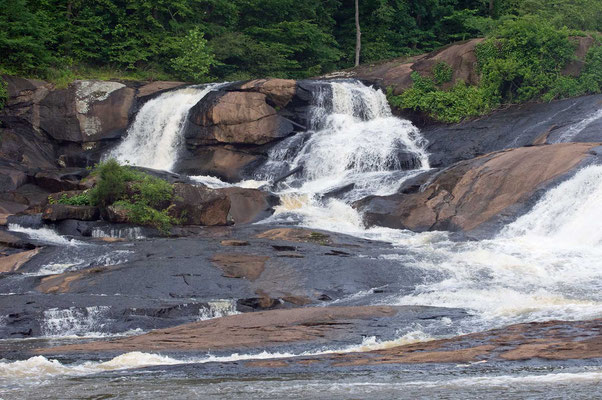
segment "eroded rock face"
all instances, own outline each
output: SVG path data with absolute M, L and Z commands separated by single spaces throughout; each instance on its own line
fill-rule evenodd
M 343 73 L 344 76 L 377 82 L 384 87 L 392 87 L 394 94 L 398 95 L 412 86 L 411 73 L 418 72 L 424 76 L 432 76 L 433 67 L 440 62 L 444 62 L 453 68 L 453 76 L 451 82 L 446 83 L 445 86 L 450 86 L 461 80 L 471 84 L 477 84 L 479 78 L 476 68 L 476 46 L 485 39 L 477 38 L 447 46 L 435 52 L 417 56 L 400 58 L 375 65 L 363 65 Z
M 556 178 L 568 173 L 580 164 L 598 144 L 574 143 L 527 147 L 493 153 L 467 161 L 462 161 L 443 171 L 421 192 L 380 197 L 376 196 L 367 198 L 356 203 L 356 207 L 365 212 L 365 219 L 368 224 L 418 231 L 436 230 L 471 231 L 504 213 L 511 217 L 520 211 L 520 205 L 525 203 L 547 184 Z
M 229 213 L 231 220 L 236 224 L 245 224 L 259 221 L 269 216 L 273 213 L 272 207 L 278 203 L 279 199 L 275 196 L 257 189 L 248 189 L 236 187 L 232 187 L 219 190 L 228 196 L 230 200 L 231 206 Z
M 267 98 L 265 94 L 257 92 L 240 92 L 236 91 L 223 93 L 218 91 L 213 92 L 191 109 L 189 119 L 192 125 L 187 131 L 186 135 L 189 144 L 198 145 L 221 143 L 252 144 L 260 145 L 288 135 L 293 132 L 293 125 L 278 115 L 275 109 L 266 102 Z
M 53 204 L 45 207 L 45 208 L 42 214 L 42 220 L 54 222 L 70 219 L 85 221 L 93 221 L 98 220 L 100 216 L 100 212 L 97 207 L 89 206 L 79 206 L 60 204 Z
M 182 219 L 182 223 L 186 225 L 203 225 L 207 226 L 226 225 L 231 222 L 228 218 L 230 207 L 230 199 L 224 194 L 218 191 L 202 185 L 194 185 L 179 183 L 174 184 L 174 192 L 172 202 L 173 206 L 170 210 L 170 215 Z

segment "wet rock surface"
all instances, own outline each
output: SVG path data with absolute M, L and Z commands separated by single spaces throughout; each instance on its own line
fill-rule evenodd
M 498 226 L 493 219 L 511 220 L 525 211 L 525 206 L 532 203 L 545 187 L 555 183 L 556 179 L 575 171 L 581 166 L 595 160 L 599 162 L 599 144 L 579 143 L 581 144 L 562 144 L 525 147 L 493 153 L 467 161 L 462 161 L 432 176 L 417 193 L 402 193 L 389 196 L 373 196 L 357 202 L 355 206 L 364 212 L 365 221 L 369 224 L 416 231 L 437 230 L 460 231 L 470 231 L 485 227 L 488 222 L 492 228 Z
M 0 334 L 4 337 L 39 336 L 45 334 L 44 327 L 53 310 L 63 310 L 67 313 L 93 314 L 85 328 L 93 331 L 94 324 L 102 324 L 97 328 L 108 333 L 116 333 L 138 328 L 145 330 L 172 326 L 198 320 L 202 310 L 210 310 L 212 302 L 224 301 L 231 305 L 230 312 L 239 312 L 321 305 L 338 299 L 341 304 L 362 305 L 362 297 L 356 299 L 351 295 L 379 288 L 376 297 L 407 291 L 420 279 L 419 271 L 382 258 L 382 254 L 395 251 L 390 245 L 337 234 L 297 228 L 286 229 L 261 225 L 242 225 L 238 227 L 208 227 L 181 233 L 189 237 L 171 238 L 155 238 L 107 242 L 97 238 L 75 237 L 76 242 L 69 242 L 68 238 L 60 245 L 46 245 L 15 273 L 2 275 L 0 282 L 0 307 L 5 315 L 12 315 L 4 325 L 0 325 Z M 247 242 L 246 246 L 224 246 L 230 243 Z M 32 241 L 36 245 L 43 245 L 44 241 Z

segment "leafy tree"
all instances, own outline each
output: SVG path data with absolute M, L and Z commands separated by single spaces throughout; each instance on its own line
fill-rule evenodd
M 213 55 L 207 48 L 207 42 L 204 38 L 204 34 L 197 28 L 189 31 L 187 35 L 181 38 L 176 41 L 176 50 L 179 55 L 171 60 L 171 66 L 180 79 L 190 80 L 200 82 L 206 77 L 211 66 L 215 64 L 215 59 Z

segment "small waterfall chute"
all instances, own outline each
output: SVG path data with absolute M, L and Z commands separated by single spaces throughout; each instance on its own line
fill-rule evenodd
M 223 84 L 212 84 L 200 87 L 194 86 L 168 92 L 146 102 L 140 110 L 121 143 L 114 149 L 104 156 L 104 159 L 114 158 L 121 163 L 161 170 L 171 171 L 176 163 L 178 154 L 182 146 L 183 132 L 186 126 L 188 114 L 191 108 L 209 93 Z

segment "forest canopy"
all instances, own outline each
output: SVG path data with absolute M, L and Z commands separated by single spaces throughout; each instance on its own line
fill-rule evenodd
M 58 82 L 80 77 L 99 78 L 174 79 L 200 82 L 214 80 L 232 80 L 262 77 L 304 78 L 352 66 L 355 46 L 354 0 L 0 0 L 0 72 L 48 79 Z M 362 32 L 362 63 L 430 51 L 451 42 L 486 35 L 508 19 L 534 18 L 558 29 L 589 31 L 602 31 L 602 0 L 359 0 Z

